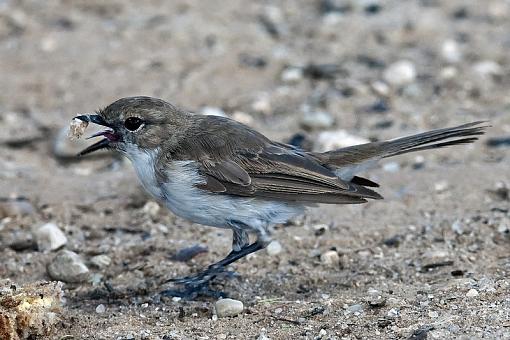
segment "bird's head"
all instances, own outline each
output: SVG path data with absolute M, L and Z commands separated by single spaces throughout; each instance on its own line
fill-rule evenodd
M 151 151 L 169 142 L 178 134 L 185 124 L 187 113 L 179 110 L 169 103 L 159 99 L 148 97 L 129 97 L 120 99 L 91 115 L 82 115 L 74 117 L 85 122 L 98 124 L 108 128 L 89 137 L 104 137 L 103 139 L 82 151 L 79 155 L 84 155 L 105 148 L 114 149 L 126 154 L 130 155 L 141 150 Z

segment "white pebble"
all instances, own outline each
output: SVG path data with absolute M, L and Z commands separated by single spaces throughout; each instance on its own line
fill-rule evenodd
M 335 130 L 333 131 L 324 131 L 320 133 L 317 138 L 317 148 L 321 151 L 327 151 L 360 144 L 368 143 L 369 140 L 361 137 L 349 134 L 346 130 Z
M 340 257 L 338 253 L 337 252 L 333 250 L 330 250 L 322 254 L 320 258 L 322 263 L 328 266 L 334 266 L 338 265 L 340 261 Z
M 461 235 L 463 234 L 464 230 L 462 222 L 459 220 L 455 220 L 451 227 L 451 228 L 456 234 Z
M 90 260 L 91 263 L 98 268 L 102 269 L 108 267 L 111 263 L 111 259 L 108 255 L 104 254 L 100 254 L 93 257 Z
M 301 126 L 311 129 L 319 129 L 330 128 L 334 123 L 334 118 L 328 112 L 324 111 L 309 111 L 305 108 L 301 121 Z
M 462 60 L 462 54 L 458 45 L 456 41 L 452 40 L 447 40 L 442 44 L 441 49 L 441 55 L 444 60 L 451 63 L 456 63 Z
M 147 202 L 146 202 L 142 209 L 144 213 L 145 213 L 151 217 L 153 218 L 157 217 L 158 214 L 160 210 L 160 207 L 158 203 L 154 201 L 149 201 Z
M 388 317 L 397 317 L 399 314 L 399 310 L 395 308 L 393 308 L 389 310 L 387 314 Z
M 215 304 L 215 308 L 216 314 L 219 318 L 224 317 L 235 316 L 243 312 L 244 306 L 242 302 L 240 301 L 228 298 L 224 298 L 226 299 L 221 299 L 216 302 Z
M 34 235 L 39 251 L 46 252 L 59 249 L 64 246 L 67 242 L 67 238 L 64 233 L 60 230 L 56 224 L 52 223 L 47 223 L 35 230 Z
M 407 60 L 402 60 L 394 63 L 389 66 L 384 72 L 383 77 L 385 81 L 394 86 L 402 86 L 411 83 L 415 80 L 417 74 L 415 67 L 413 63 Z
M 103 304 L 99 304 L 98 306 L 97 304 L 96 310 L 95 308 L 96 313 L 100 314 L 105 313 L 106 309 L 105 305 Z
M 281 253 L 283 249 L 280 243 L 276 240 L 270 242 L 266 249 L 266 250 L 268 254 L 269 255 L 271 256 L 280 254 Z
M 428 316 L 432 318 L 436 318 L 439 317 L 439 313 L 436 311 L 429 311 L 428 314 Z
M 493 61 L 489 60 L 487 60 L 476 63 L 473 68 L 476 73 L 485 78 L 487 78 L 496 76 L 501 75 L 503 71 L 501 65 Z
M 475 297 L 479 295 L 478 291 L 475 289 L 471 289 L 466 293 L 466 297 Z
M 303 77 L 303 71 L 301 68 L 293 67 L 289 67 L 284 70 L 281 75 L 281 80 L 286 83 L 296 83 L 300 81 Z
M 400 169 L 400 164 L 397 162 L 388 162 L 383 165 L 383 170 L 387 172 L 394 173 L 398 172 Z

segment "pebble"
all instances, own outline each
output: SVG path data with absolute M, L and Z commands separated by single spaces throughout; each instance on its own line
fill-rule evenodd
M 498 226 L 497 231 L 500 233 L 505 233 L 503 234 L 509 233 L 510 229 L 509 226 L 510 224 L 508 220 L 504 220 L 503 222 L 502 220 Z
M 439 313 L 436 311 L 429 311 L 428 314 L 428 316 L 432 318 L 436 318 L 439 317 Z
M 328 266 L 334 266 L 338 265 L 340 261 L 340 257 L 338 253 L 337 252 L 333 250 L 329 250 L 321 255 L 320 258 L 322 263 Z
M 387 313 L 387 316 L 393 318 L 398 316 L 399 314 L 399 310 L 395 308 L 390 309 Z
M 481 61 L 477 63 L 473 66 L 474 71 L 478 74 L 484 78 L 488 78 L 502 75 L 503 71 L 501 65 L 493 61 L 489 60 L 484 60 L 486 61 Z
M 396 86 L 401 86 L 406 85 L 411 83 L 415 80 L 417 73 L 414 65 L 411 61 L 405 60 L 401 60 L 394 63 L 387 67 L 383 74 L 383 79 L 391 85 Z
M 375 81 L 370 84 L 372 90 L 378 95 L 384 97 L 388 97 L 390 93 L 390 87 L 385 83 L 381 81 Z
M 363 305 L 361 304 L 355 304 L 348 307 L 347 306 L 346 312 L 349 313 L 358 313 L 358 314 L 362 312 L 363 310 Z
M 149 201 L 142 207 L 143 212 L 153 218 L 157 217 L 160 210 L 160 207 L 158 203 L 154 201 Z
M 382 168 L 383 168 L 384 171 L 392 173 L 397 173 L 400 169 L 400 164 L 397 162 L 388 162 L 384 164 Z
M 466 297 L 475 297 L 479 295 L 478 291 L 475 289 L 471 289 L 466 293 Z
M 453 230 L 456 234 L 461 235 L 463 234 L 464 230 L 462 222 L 460 220 L 455 220 L 451 226 L 452 232 Z
M 30 215 L 36 212 L 34 207 L 28 200 L 20 199 L 14 200 L 0 201 L 0 218 L 21 216 Z
M 62 281 L 68 283 L 77 283 L 86 281 L 89 276 L 89 270 L 82 260 L 80 256 L 74 252 L 67 250 L 62 250 L 57 253 L 52 262 L 48 264 L 47 269 L 48 274 L 52 279 Z
M 106 309 L 105 305 L 103 304 L 99 304 L 98 306 L 97 304 L 96 310 L 95 308 L 96 313 L 101 314 L 105 313 Z
M 240 111 L 234 111 L 236 112 L 232 113 L 232 118 L 237 121 L 243 124 L 248 125 L 252 125 L 254 122 L 254 120 L 252 116 L 247 113 Z
M 258 97 L 251 105 L 252 109 L 256 112 L 266 114 L 270 114 L 272 110 L 271 102 L 269 97 L 267 94 L 263 94 Z
M 36 242 L 39 251 L 46 252 L 56 250 L 62 247 L 67 244 L 67 238 L 57 225 L 53 223 L 48 223 L 41 226 L 34 231 L 34 238 Z
M 235 316 L 243 312 L 244 306 L 242 302 L 240 301 L 228 298 L 224 298 L 226 299 L 221 299 L 216 302 L 215 304 L 215 308 L 216 314 L 219 318 L 224 317 Z
M 310 111 L 305 108 L 303 115 L 301 119 L 301 124 L 304 128 L 313 129 L 321 129 L 330 128 L 334 123 L 334 119 L 331 114 L 325 111 Z
M 203 107 L 200 111 L 201 114 L 205 115 L 218 116 L 223 117 L 227 117 L 226 113 L 221 109 L 221 108 L 205 106 L 207 107 Z
M 103 269 L 107 267 L 111 264 L 112 260 L 111 259 L 108 255 L 104 254 L 100 254 L 95 256 L 90 259 L 91 264 L 100 269 Z
M 270 242 L 266 249 L 267 252 L 269 256 L 277 255 L 281 253 L 283 249 L 281 245 L 278 240 L 274 240 Z
M 434 187 L 435 191 L 439 193 L 446 191 L 449 187 L 449 183 L 446 181 L 435 182 Z
M 361 144 L 368 143 L 369 140 L 361 137 L 350 134 L 344 130 L 335 130 L 333 131 L 323 131 L 317 136 L 316 147 L 318 149 L 321 151 L 326 151 Z
M 286 83 L 296 83 L 302 80 L 303 78 L 303 70 L 302 68 L 294 67 L 288 67 L 282 72 L 281 76 L 281 80 Z
M 450 80 L 456 78 L 458 75 L 458 69 L 452 66 L 448 66 L 443 68 L 442 68 L 440 72 L 439 77 L 444 80 Z
M 0 122 L 0 144 L 4 144 L 16 146 L 32 142 L 44 138 L 44 135 L 40 125 L 30 117 L 21 113 L 15 112 L 0 112 L 1 119 Z
M 460 62 L 462 58 L 462 54 L 460 50 L 459 46 L 457 42 L 453 40 L 448 40 L 444 41 L 441 47 L 441 55 L 444 60 L 450 63 L 455 63 Z

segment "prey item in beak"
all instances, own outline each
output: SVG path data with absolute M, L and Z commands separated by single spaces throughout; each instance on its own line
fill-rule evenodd
M 81 115 L 74 118 L 75 119 L 80 120 L 86 123 L 92 122 L 98 125 L 109 127 L 107 130 L 96 133 L 91 136 L 86 139 L 88 139 L 100 136 L 107 137 L 94 144 L 88 147 L 79 153 L 78 156 L 82 156 L 93 152 L 102 149 L 110 147 L 110 142 L 114 142 L 119 140 L 118 136 L 108 123 L 99 115 L 95 114 L 93 115 Z

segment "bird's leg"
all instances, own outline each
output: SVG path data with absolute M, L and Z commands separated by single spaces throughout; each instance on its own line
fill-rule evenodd
M 190 298 L 193 298 L 200 294 L 217 296 L 218 295 L 222 295 L 221 293 L 212 291 L 209 287 L 209 282 L 211 281 L 219 275 L 225 273 L 225 267 L 250 254 L 266 247 L 268 243 L 267 241 L 267 237 L 260 235 L 255 243 L 249 244 L 249 238 L 246 229 L 237 228 L 233 228 L 233 250 L 223 259 L 207 267 L 207 269 L 195 275 L 176 279 L 171 279 L 167 281 L 176 284 L 184 285 L 184 291 L 167 290 L 161 293 L 163 295 L 178 296 Z

